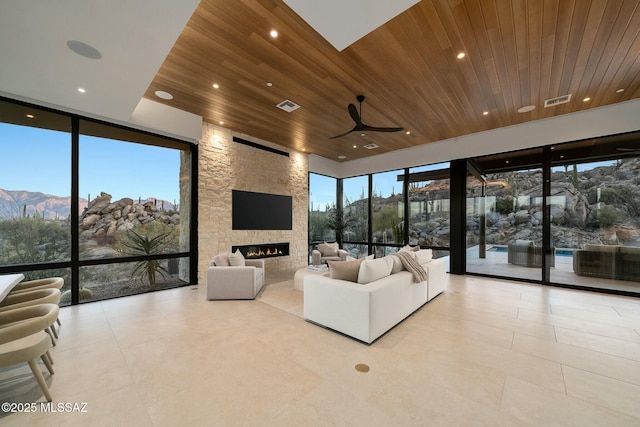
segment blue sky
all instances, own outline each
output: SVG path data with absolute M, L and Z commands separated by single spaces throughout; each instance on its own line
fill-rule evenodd
M 85 198 L 90 194 L 92 199 L 103 191 L 112 195 L 112 202 L 124 197 L 145 199 L 151 197 L 169 201 L 170 203 L 179 202 L 179 170 L 180 158 L 177 150 L 86 136 L 80 136 L 80 197 Z M 66 197 L 71 195 L 71 137 L 68 133 L 0 123 L 0 188 L 7 190 L 24 190 Z
M 336 195 L 336 179 L 316 174 L 312 174 L 310 180 L 310 200 L 313 204 L 314 211 L 319 209 L 324 211 L 326 205 L 335 203 Z M 392 194 L 397 194 L 402 192 L 402 182 L 397 181 L 397 176 L 403 174 L 404 169 L 386 172 L 376 173 L 373 177 L 373 189 L 376 194 L 381 194 L 386 197 Z M 364 191 L 365 198 L 368 196 L 368 176 L 360 176 L 356 177 L 343 179 L 343 192 L 351 202 L 359 200 Z M 443 163 L 411 168 L 410 173 L 424 171 L 441 169 L 449 167 L 449 162 Z

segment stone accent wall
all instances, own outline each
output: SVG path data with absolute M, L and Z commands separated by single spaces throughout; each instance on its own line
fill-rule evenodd
M 198 282 L 205 285 L 205 272 L 214 256 L 221 252 L 230 251 L 232 245 L 247 245 L 252 244 L 290 242 L 290 256 L 265 259 L 266 273 L 299 268 L 308 264 L 308 162 L 307 155 L 267 142 L 243 136 L 241 138 L 269 147 L 291 153 L 288 157 L 233 142 L 233 132 L 204 122 L 203 127 L 203 137 L 199 144 L 198 213 L 199 258 L 198 263 Z M 232 190 L 239 190 L 292 196 L 292 230 L 232 230 Z

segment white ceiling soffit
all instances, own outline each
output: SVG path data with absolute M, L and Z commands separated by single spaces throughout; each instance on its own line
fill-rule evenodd
M 0 91 L 71 110 L 81 111 L 107 118 L 128 121 L 155 75 L 199 3 L 199 0 L 152 0 L 118 1 L 99 0 L 95 1 L 77 0 L 54 1 L 22 0 L 3 3 L 0 9 L 0 56 L 2 63 L 0 70 Z M 93 47 L 101 53 L 101 59 L 91 59 L 75 53 L 66 45 L 69 40 L 80 41 Z M 78 93 L 78 87 L 84 88 L 87 93 Z
M 419 2 L 419 0 L 329 0 L 283 0 L 286 4 L 330 43 L 339 51 L 341 51 L 361 38 Z

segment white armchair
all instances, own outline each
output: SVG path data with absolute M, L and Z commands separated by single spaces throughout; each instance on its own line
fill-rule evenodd
M 206 271 L 207 295 L 207 300 L 242 299 L 254 299 L 264 284 L 264 260 L 260 259 L 242 259 L 241 263 L 232 263 L 228 260 L 235 254 L 224 253 L 216 256 Z
M 340 249 L 337 242 L 332 243 L 328 243 L 324 242 L 317 245 L 316 249 L 312 250 L 312 265 L 320 265 L 329 261 L 346 261 L 348 253 L 345 249 Z

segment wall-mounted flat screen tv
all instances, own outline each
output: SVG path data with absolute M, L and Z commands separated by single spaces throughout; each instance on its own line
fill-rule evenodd
M 292 197 L 285 195 L 278 195 L 236 190 L 232 190 L 232 230 L 292 230 Z

